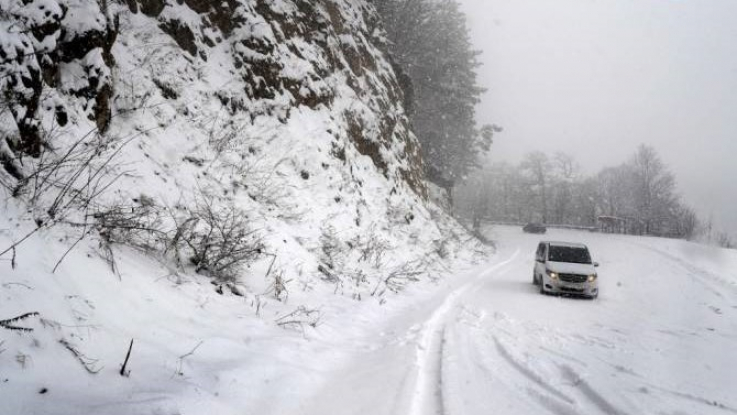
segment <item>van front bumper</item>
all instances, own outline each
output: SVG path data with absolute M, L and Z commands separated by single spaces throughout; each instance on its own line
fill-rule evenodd
M 590 297 L 596 297 L 598 294 L 598 285 L 596 281 L 592 282 L 576 283 L 565 282 L 560 280 L 553 280 L 546 276 L 543 281 L 545 292 L 552 294 L 561 294 Z

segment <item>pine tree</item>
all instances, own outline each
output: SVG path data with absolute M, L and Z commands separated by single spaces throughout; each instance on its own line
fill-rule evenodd
M 474 50 L 470 41 L 465 17 L 456 0 L 376 0 L 375 4 L 383 17 L 392 47 L 391 51 L 400 72 L 408 77 L 410 82 L 405 82 L 405 99 L 409 98 L 408 109 L 413 129 L 420 141 L 428 179 L 439 186 L 449 189 L 477 165 L 479 156 L 489 150 L 494 133 L 501 130 L 494 126 L 477 127 L 475 117 L 475 107 L 484 90 L 477 85 L 478 51 Z

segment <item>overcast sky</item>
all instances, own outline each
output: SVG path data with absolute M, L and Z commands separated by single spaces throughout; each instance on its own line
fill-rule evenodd
M 587 173 L 598 171 L 600 167 L 622 163 L 643 143 L 653 146 L 676 175 L 683 198 L 706 218 L 713 213 L 714 221 L 737 236 L 737 0 L 460 0 L 468 13 L 473 42 L 481 52 L 480 82 L 488 90 L 479 109 L 480 122 L 500 124 L 506 130 L 496 138 L 491 160 L 518 161 L 524 153 L 534 150 L 567 152 L 576 157 Z

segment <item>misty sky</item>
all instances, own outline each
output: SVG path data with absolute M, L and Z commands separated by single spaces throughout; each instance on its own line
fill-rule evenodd
M 491 160 L 518 161 L 524 153 L 534 150 L 568 152 L 578 159 L 586 173 L 593 173 L 603 166 L 619 164 L 629 158 L 640 142 L 653 146 L 676 175 L 683 199 L 707 219 L 712 213 L 715 223 L 737 236 L 737 19 L 737 0 L 461 0 L 468 14 L 473 42 L 483 52 L 480 82 L 488 91 L 480 107 L 479 120 L 485 123 L 497 123 L 506 130 L 496 138 Z

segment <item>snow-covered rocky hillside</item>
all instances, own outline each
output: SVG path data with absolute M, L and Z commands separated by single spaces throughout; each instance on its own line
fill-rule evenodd
M 375 12 L 366 1 L 230 1 L 219 2 L 150 0 L 146 1 L 2 0 L 1 54 L 3 78 L 2 173 L 7 222 L 21 221 L 5 233 L 8 241 L 19 241 L 27 232 L 65 226 L 99 240 L 112 263 L 112 248 L 123 243 L 162 254 L 176 264 L 223 281 L 240 280 L 248 289 L 255 284 L 239 266 L 267 261 L 278 287 L 292 280 L 310 286 L 326 280 L 336 291 L 358 296 L 398 288 L 432 259 L 446 260 L 452 253 L 453 235 L 459 235 L 450 221 L 444 225 L 451 232 L 444 235 L 439 223 L 446 220 L 428 201 L 417 144 L 403 110 L 402 95 L 388 56 L 382 51 L 385 40 Z M 238 252 L 236 265 L 222 257 Z M 243 241 L 229 245 L 226 239 Z
M 147 404 L 184 387 L 193 371 L 205 369 L 214 383 L 227 376 L 233 357 L 259 360 L 258 349 L 248 346 L 252 334 L 284 340 L 286 350 L 297 347 L 303 333 L 326 321 L 336 309 L 380 306 L 410 283 L 434 281 L 478 247 L 466 233 L 429 201 L 418 145 L 404 113 L 403 98 L 377 16 L 369 2 L 362 0 L 227 0 L 220 2 L 193 0 L 0 0 L 0 284 L 0 413 L 75 413 L 83 400 L 95 413 L 179 413 L 177 408 Z M 117 374 L 132 338 L 131 377 Z M 213 364 L 190 369 L 188 357 L 196 353 Z M 233 375 L 232 388 L 250 389 Z M 132 400 L 121 407 L 109 398 Z M 29 313 L 23 320 L 7 321 Z

